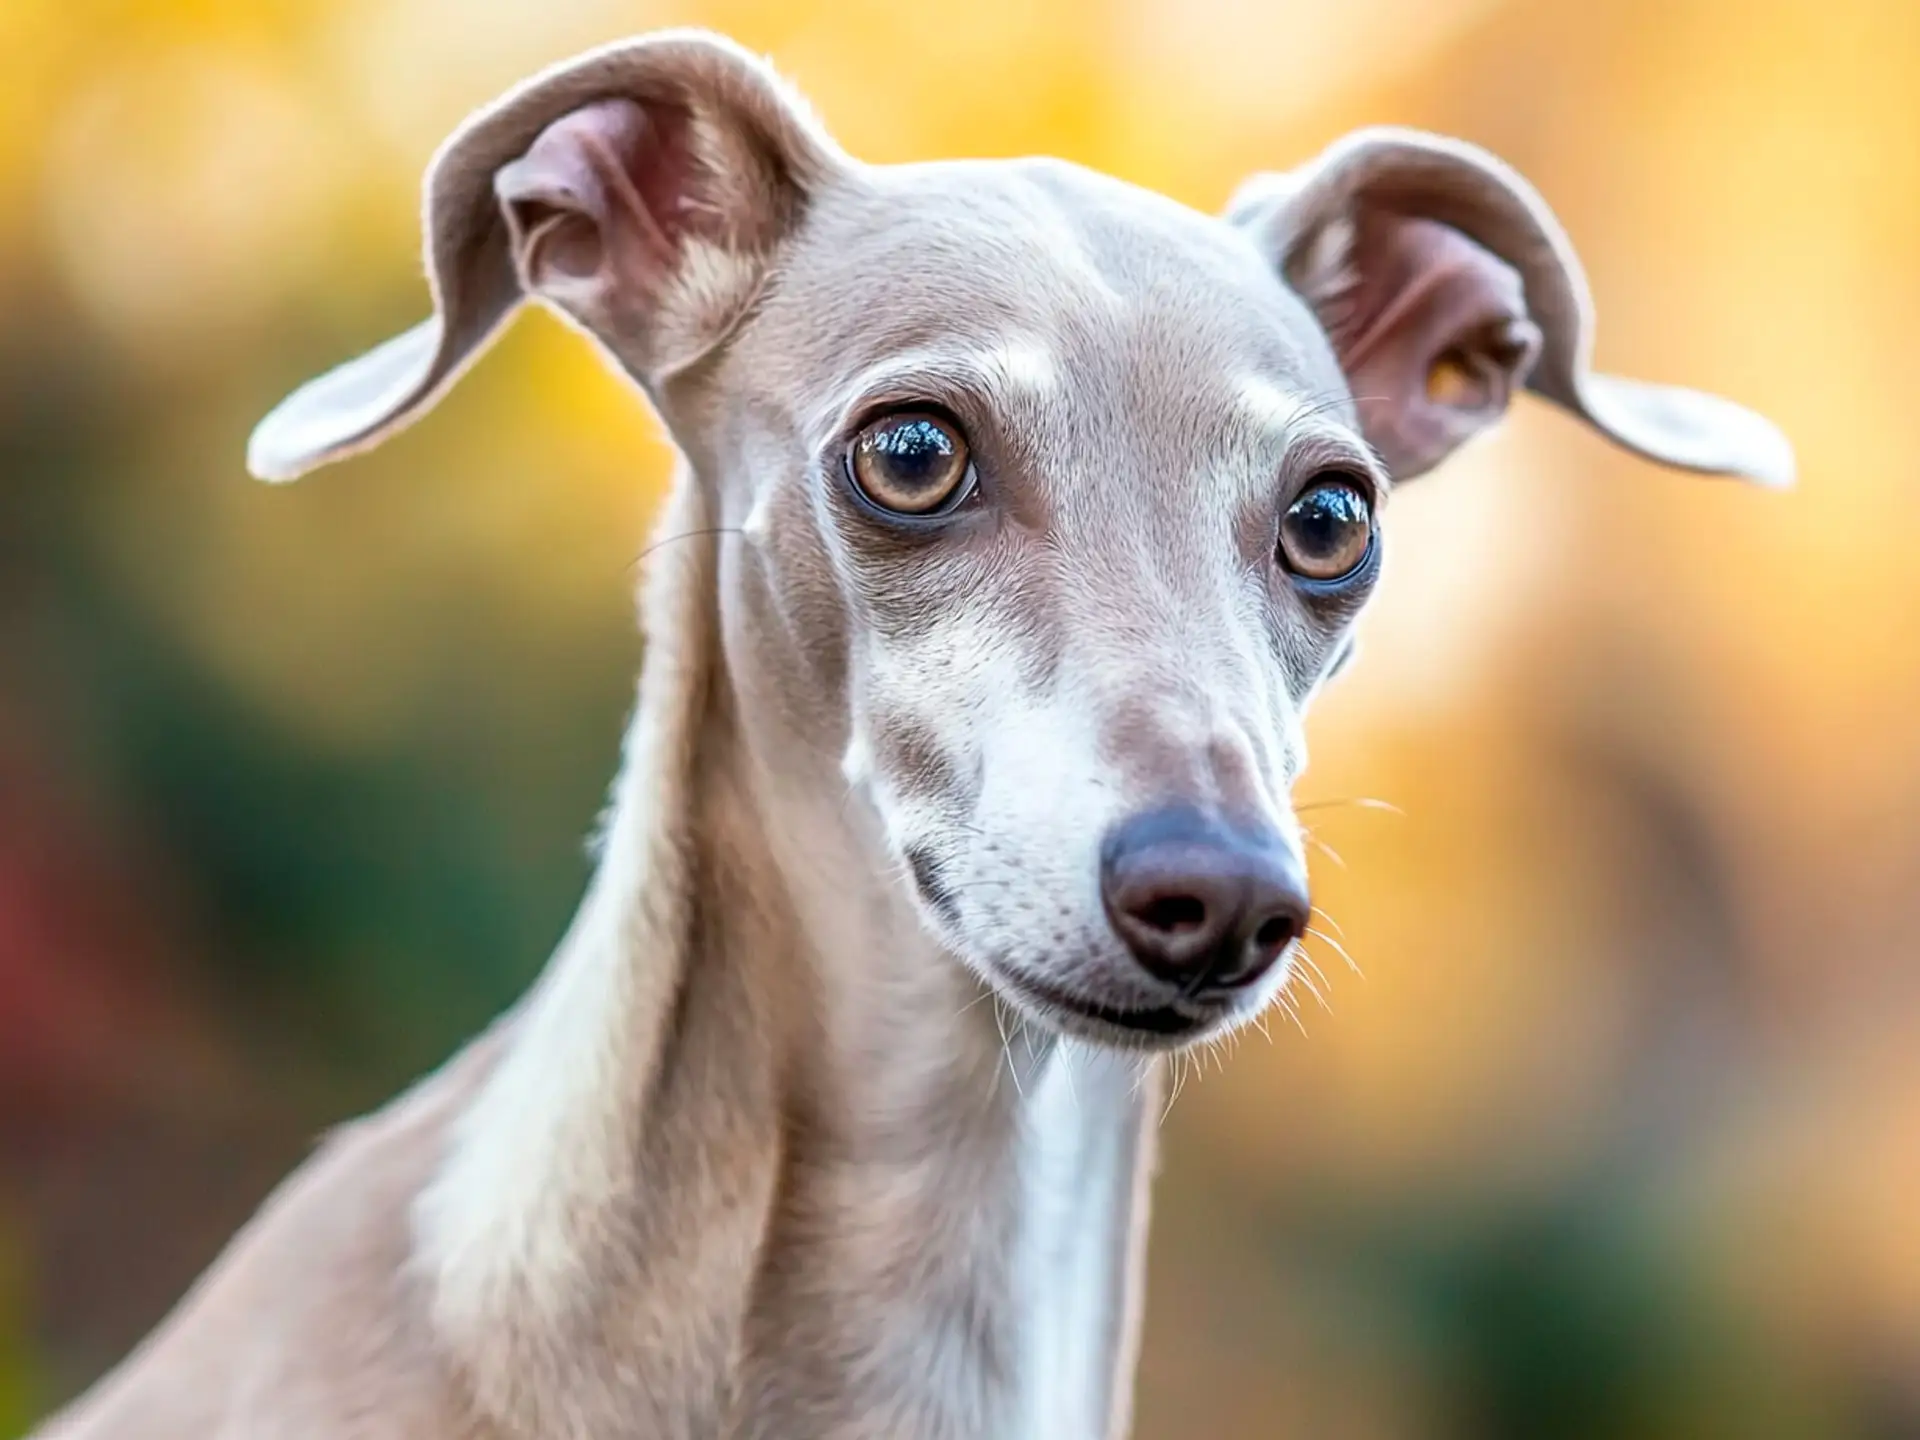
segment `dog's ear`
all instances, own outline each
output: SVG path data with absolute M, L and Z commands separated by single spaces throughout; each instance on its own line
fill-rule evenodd
M 468 119 L 436 152 L 424 183 L 424 249 L 434 317 L 296 390 L 258 425 L 249 444 L 248 467 L 260 478 L 283 481 L 376 444 L 423 414 L 481 352 L 525 299 L 544 299 L 585 326 L 645 385 L 651 386 L 710 351 L 749 304 L 778 246 L 802 216 L 809 197 L 851 164 L 769 67 L 731 42 L 704 32 L 675 30 L 605 47 L 540 74 Z
M 1513 389 L 1523 386 L 1571 411 L 1624 448 L 1669 465 L 1783 486 L 1793 481 L 1793 453 L 1783 434 L 1758 414 L 1714 395 L 1593 373 L 1591 302 L 1579 263 L 1562 229 L 1536 191 L 1510 167 L 1475 146 L 1420 132 L 1384 127 L 1353 132 L 1299 171 L 1258 175 L 1244 184 L 1227 207 L 1226 218 L 1243 229 L 1320 318 L 1354 394 L 1364 433 L 1399 479 L 1422 473 L 1503 413 Z

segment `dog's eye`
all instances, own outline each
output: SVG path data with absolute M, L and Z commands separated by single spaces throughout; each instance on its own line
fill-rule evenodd
M 889 416 L 868 426 L 855 439 L 848 458 L 853 481 L 868 500 L 884 510 L 908 516 L 928 516 L 962 499 L 971 470 L 969 448 L 957 426 L 942 417 L 927 413 L 906 413 Z
M 1280 523 L 1279 558 L 1287 569 L 1305 579 L 1324 582 L 1342 579 L 1357 569 L 1368 558 L 1373 534 L 1371 507 L 1362 483 L 1344 475 L 1328 475 L 1317 480 L 1293 502 Z

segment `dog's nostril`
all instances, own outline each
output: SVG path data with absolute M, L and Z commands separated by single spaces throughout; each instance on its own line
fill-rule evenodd
M 1152 900 L 1135 912 L 1140 920 L 1151 929 L 1172 934 L 1196 931 L 1204 927 L 1207 920 L 1207 907 L 1203 900 L 1190 896 L 1173 896 Z
M 1255 932 L 1253 939 L 1256 948 L 1262 951 L 1280 949 L 1296 938 L 1296 928 L 1293 920 L 1290 916 L 1274 915 L 1261 924 Z

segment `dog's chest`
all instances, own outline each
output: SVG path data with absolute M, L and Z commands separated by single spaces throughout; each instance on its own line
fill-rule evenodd
M 1144 1222 L 1136 1189 L 1144 1098 L 1139 1073 L 1131 1061 L 1066 1046 L 1031 1097 L 1029 1134 L 1023 1157 L 1024 1223 L 1021 1227 L 1013 1277 L 1022 1312 L 1022 1373 L 1016 1434 L 1028 1437 L 1105 1437 L 1111 1434 L 1120 1368 L 1131 1362 L 1125 1342 L 1136 1277 L 1130 1274 L 1135 1226 Z

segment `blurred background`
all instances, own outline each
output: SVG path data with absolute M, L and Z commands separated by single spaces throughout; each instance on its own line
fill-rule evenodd
M 532 977 L 571 912 L 639 659 L 629 592 L 668 458 L 652 419 L 557 325 L 528 318 L 431 419 L 374 456 L 284 490 L 250 483 L 240 461 L 249 426 L 292 385 L 421 317 L 416 185 L 429 150 L 465 112 L 533 68 L 590 44 L 664 23 L 709 23 L 776 57 L 852 151 L 875 160 L 1053 151 L 1214 210 L 1246 171 L 1292 165 L 1353 124 L 1392 120 L 1467 135 L 1519 165 L 1558 209 L 1591 272 L 1606 368 L 1723 391 L 1776 417 L 1800 447 L 1802 485 L 1784 497 L 1650 469 L 1529 401 L 1501 434 L 1394 499 L 1394 555 L 1353 665 L 1313 716 L 1316 889 L 1364 976 L 1321 946 L 1329 1000 L 1188 1079 L 1166 1122 L 1138 1420 L 1141 1436 L 1484 1437 L 1920 1437 L 1920 408 L 1911 365 L 1920 299 L 1920 7 L 1907 0 L 920 0 L 5 0 L 0 5 L 0 1434 L 13 1435 L 125 1353 L 328 1123 L 377 1103 L 456 1046 Z

